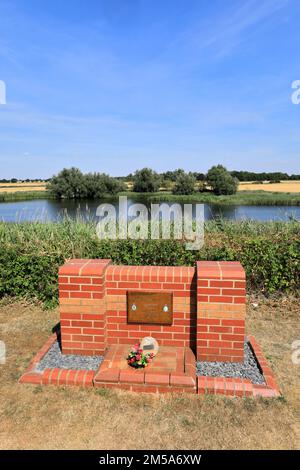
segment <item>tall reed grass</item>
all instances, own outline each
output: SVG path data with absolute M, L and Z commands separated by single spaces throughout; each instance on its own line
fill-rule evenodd
M 64 218 L 58 223 L 21 223 L 17 224 L 0 222 L 0 296 L 9 295 L 36 297 L 49 306 L 57 302 L 57 271 L 67 258 L 111 258 L 115 264 L 194 265 L 197 260 L 238 260 L 245 266 L 249 291 L 259 291 L 267 295 L 275 291 L 282 292 L 290 290 L 297 293 L 300 287 L 300 222 L 295 220 L 288 222 L 273 222 L 263 223 L 250 221 L 234 222 L 221 219 L 207 222 L 205 226 L 205 245 L 198 251 L 188 251 L 180 240 L 98 240 L 96 233 L 96 223 L 92 221 L 83 221 L 80 217 L 75 220 Z

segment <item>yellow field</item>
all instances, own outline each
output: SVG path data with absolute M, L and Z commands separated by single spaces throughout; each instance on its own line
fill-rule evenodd
M 18 182 L 16 183 L 0 183 L 0 193 L 7 193 L 35 191 L 44 191 L 46 188 L 46 183 L 42 182 L 26 182 L 22 183 Z
M 274 192 L 300 192 L 300 181 L 283 181 L 280 183 L 269 184 L 268 182 L 260 184 L 258 183 L 244 182 L 240 183 L 239 186 L 238 190 L 241 191 L 251 191 L 260 190 Z
M 260 190 L 272 192 L 290 192 L 295 193 L 300 192 L 300 181 L 282 181 L 281 183 L 277 183 L 271 184 L 267 182 L 263 183 L 241 182 L 238 188 L 239 191 L 253 191 Z M 0 193 L 7 193 L 35 191 L 45 191 L 46 187 L 46 183 L 42 182 L 26 182 L 22 183 L 18 182 L 16 183 L 0 183 Z M 130 190 L 132 189 L 132 182 L 126 182 L 127 189 Z M 160 190 L 166 190 L 171 188 L 160 188 Z

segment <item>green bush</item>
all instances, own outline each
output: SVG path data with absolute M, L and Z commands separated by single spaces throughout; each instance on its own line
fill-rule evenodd
M 238 180 L 230 174 L 225 167 L 221 165 L 217 165 L 212 167 L 208 172 L 206 178 L 207 182 L 213 191 L 217 195 L 231 195 L 236 193 L 238 188 Z
M 161 180 L 160 176 L 156 172 L 149 168 L 145 168 L 136 171 L 133 178 L 134 183 L 133 186 L 133 191 L 141 193 L 149 193 L 158 191 L 160 186 Z
M 179 176 L 178 177 L 175 183 L 173 190 L 172 189 L 173 194 L 184 195 L 189 195 L 193 193 L 195 187 L 196 181 L 195 177 L 189 174 L 184 173 Z
M 7 295 L 21 297 L 32 298 L 36 298 L 42 301 L 46 307 L 52 307 L 57 303 L 58 291 L 58 268 L 64 261 L 63 257 L 57 256 L 26 254 L 19 254 L 13 249 L 4 249 L 1 246 L 0 251 L 0 297 Z
M 114 263 L 132 265 L 195 265 L 197 260 L 239 260 L 246 270 L 248 292 L 261 292 L 267 295 L 274 292 L 299 291 L 300 285 L 300 223 L 296 221 L 267 223 L 249 222 L 230 222 L 222 221 L 205 223 L 205 244 L 200 251 L 187 251 L 183 243 L 175 240 L 147 240 L 143 241 L 133 240 L 99 240 L 96 235 L 95 224 L 67 220 L 60 223 L 32 223 L 12 224 L 0 222 L 0 296 L 15 296 L 40 299 L 47 308 L 56 304 L 58 295 L 57 276 L 59 267 L 69 258 L 111 258 Z
M 124 185 L 118 180 L 103 173 L 92 173 L 84 174 L 78 169 L 73 167 L 69 169 L 64 169 L 57 175 L 51 178 L 47 185 L 47 190 L 49 191 L 50 195 L 58 199 L 64 198 L 71 199 L 77 199 L 86 198 L 93 199 L 102 197 L 107 194 L 113 195 L 124 189 Z
M 288 289 L 292 289 L 296 291 L 300 286 L 300 239 L 292 241 L 284 238 L 275 241 L 267 240 L 261 237 L 257 237 L 249 240 L 245 240 L 243 246 L 243 250 L 240 254 L 239 258 L 242 264 L 247 267 L 247 272 L 249 284 L 255 288 L 257 288 L 266 293 L 272 293 L 276 291 L 284 291 Z

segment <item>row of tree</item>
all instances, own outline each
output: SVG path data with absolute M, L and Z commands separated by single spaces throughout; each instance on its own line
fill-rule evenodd
M 179 195 L 188 195 L 193 194 L 196 190 L 205 191 L 210 190 L 219 195 L 224 194 L 226 195 L 233 194 L 237 191 L 238 185 L 238 180 L 229 173 L 226 168 L 221 165 L 217 165 L 212 167 L 204 177 L 199 181 L 205 181 L 206 185 L 196 186 L 197 178 L 193 173 L 186 173 L 181 169 L 176 171 L 176 178 L 170 180 L 174 183 L 172 187 L 172 193 Z M 133 191 L 142 193 L 149 192 L 156 192 L 166 181 L 163 177 L 149 168 L 144 168 L 141 170 L 136 171 L 134 175 L 132 175 L 133 185 Z
M 229 173 L 241 182 L 261 182 L 265 181 L 276 182 L 291 180 L 300 180 L 300 174 L 289 174 L 281 172 L 264 172 L 258 173 L 246 171 L 238 171 L 234 170 Z M 187 173 L 182 169 L 177 169 L 172 171 L 168 171 L 160 174 L 163 181 L 169 181 L 173 182 L 177 181 L 178 177 Z M 189 172 L 188 174 L 194 177 L 198 181 L 206 181 L 206 174 L 198 172 Z M 124 181 L 132 180 L 134 178 L 134 174 L 130 173 L 129 175 L 118 178 Z
M 47 190 L 55 197 L 60 199 L 62 198 L 75 199 L 86 198 L 91 199 L 100 198 L 106 195 L 114 195 L 128 188 L 120 178 L 115 178 L 103 173 L 92 173 L 84 174 L 77 168 L 64 169 L 57 175 L 52 177 L 47 185 Z M 173 194 L 184 195 L 190 195 L 197 191 L 212 191 L 218 195 L 234 194 L 237 190 L 238 186 L 238 180 L 234 177 L 221 165 L 217 165 L 212 167 L 204 177 L 200 180 L 192 173 L 186 173 L 182 170 L 178 170 L 176 179 L 172 181 L 172 190 Z M 161 175 L 149 168 L 144 168 L 136 171 L 131 177 L 132 191 L 139 193 L 151 193 L 159 191 L 166 180 Z M 196 181 L 205 181 L 205 184 L 199 185 Z
M 22 179 L 13 178 L 9 179 L 0 179 L 0 183 L 7 183 L 5 184 L 12 183 L 25 183 L 46 182 L 50 180 L 51 179 L 40 179 L 42 178 L 36 179 Z
M 265 172 L 259 173 L 244 171 L 230 171 L 231 175 L 235 177 L 240 181 L 251 181 L 264 182 L 262 181 L 279 182 L 285 180 L 300 180 L 300 175 L 295 174 L 289 175 L 287 173 L 277 172 L 273 172 L 269 173 Z
M 281 172 L 264 172 L 258 173 L 246 171 L 238 171 L 234 170 L 229 172 L 233 177 L 238 179 L 238 181 L 243 182 L 249 181 L 250 182 L 261 182 L 265 181 L 276 182 L 291 180 L 300 180 L 300 174 L 289 174 Z M 159 174 L 160 180 L 163 186 L 167 186 L 169 182 L 175 183 L 181 176 L 189 175 L 199 182 L 206 182 L 206 174 L 198 172 L 190 172 L 186 173 L 183 169 L 176 169 L 176 170 L 164 172 Z M 40 178 L 38 179 L 22 179 L 13 178 L 9 179 L 0 179 L 0 183 L 44 182 L 49 182 L 51 178 L 45 179 Z M 134 180 L 135 174 L 130 173 L 128 176 L 116 177 L 117 180 L 123 182 Z

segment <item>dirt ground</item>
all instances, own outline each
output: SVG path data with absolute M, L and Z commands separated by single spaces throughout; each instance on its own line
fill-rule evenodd
M 32 357 L 44 343 L 59 318 L 57 310 L 44 312 L 40 307 L 21 302 L 1 301 L 0 306 L 0 339 L 6 342 L 7 354 L 6 365 L 0 365 L 0 449 L 187 449 L 296 449 L 300 447 L 300 365 L 294 365 L 291 360 L 292 342 L 300 339 L 299 313 L 299 299 L 287 298 L 279 300 L 266 301 L 250 299 L 248 309 L 247 330 L 257 338 L 275 373 L 283 393 L 283 399 L 235 399 L 216 396 L 186 396 L 180 395 L 162 396 L 140 395 L 127 392 L 67 387 L 20 385 L 17 381 Z M 259 302 L 255 309 L 250 302 Z

